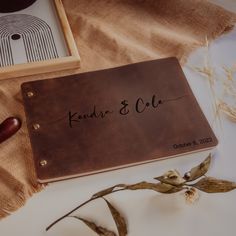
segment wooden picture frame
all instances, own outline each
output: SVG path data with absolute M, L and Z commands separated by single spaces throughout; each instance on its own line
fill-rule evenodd
M 53 5 L 54 5 L 61 28 L 64 38 L 67 49 L 69 55 L 66 56 L 48 60 L 34 62 L 30 62 L 21 64 L 12 65 L 10 66 L 0 67 L 0 81 L 6 79 L 12 78 L 32 75 L 65 70 L 79 68 L 80 66 L 80 56 L 69 24 L 67 18 L 62 1 L 60 0 L 51 0 Z

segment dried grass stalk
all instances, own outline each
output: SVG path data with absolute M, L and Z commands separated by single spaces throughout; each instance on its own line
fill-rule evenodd
M 222 101 L 220 101 L 218 105 L 219 110 L 225 114 L 225 116 L 226 114 L 228 118 L 234 122 L 236 122 L 236 107 L 231 106 L 226 103 Z

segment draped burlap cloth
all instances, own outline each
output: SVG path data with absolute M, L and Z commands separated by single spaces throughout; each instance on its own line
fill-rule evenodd
M 206 38 L 210 41 L 223 33 L 232 29 L 236 21 L 235 15 L 221 8 L 206 1 L 200 0 L 104 0 L 64 0 L 64 4 L 82 59 L 82 66 L 80 70 L 55 73 L 1 81 L 0 84 L 0 122 L 10 116 L 17 116 L 21 118 L 23 122 L 23 126 L 17 134 L 4 143 L 0 144 L 0 217 L 1 219 L 25 204 L 26 200 L 34 193 L 42 190 L 42 186 L 37 183 L 35 176 L 31 150 L 25 122 L 25 118 L 20 91 L 20 84 L 25 81 L 53 77 L 72 73 L 111 67 L 134 62 L 171 56 L 177 56 L 183 64 L 192 50 L 205 44 Z

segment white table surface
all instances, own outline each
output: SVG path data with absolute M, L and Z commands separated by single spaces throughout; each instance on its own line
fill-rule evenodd
M 53 221 L 86 200 L 95 192 L 118 183 L 135 183 L 143 180 L 152 181 L 153 177 L 161 175 L 166 171 L 174 168 L 184 173 L 205 158 L 206 154 L 199 153 L 139 166 L 95 175 L 51 184 L 43 191 L 30 199 L 25 206 L 9 217 L 0 222 L 0 236 L 59 236 L 96 235 L 85 226 L 73 218 L 64 220 L 46 233 L 45 228 Z M 201 193 L 199 201 L 192 205 L 186 205 L 183 194 L 163 195 L 150 191 L 130 191 L 118 193 L 107 197 L 122 213 L 128 220 L 129 236 L 157 235 L 170 236 L 197 236 L 201 235 L 206 236 L 236 236 L 236 191 L 222 194 L 209 194 Z M 220 142 L 215 152 L 213 162 L 209 171 L 209 176 L 236 181 L 236 123 L 231 122 L 223 114 L 221 118 L 221 126 L 218 122 L 213 122 L 214 118 L 212 107 L 211 92 L 207 80 L 199 74 L 188 68 L 192 66 L 203 67 L 206 49 L 202 48 L 192 54 L 184 70 L 189 82 L 208 120 L 212 126 Z M 210 49 L 210 61 L 217 73 L 217 77 L 224 77 L 222 66 L 230 66 L 236 63 L 236 30 L 214 41 Z M 81 209 L 79 214 L 115 231 L 115 226 L 103 201 L 99 200 Z M 236 12 L 236 0 L 211 0 L 214 2 Z

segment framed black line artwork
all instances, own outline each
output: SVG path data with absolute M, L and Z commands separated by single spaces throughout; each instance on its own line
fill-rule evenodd
M 27 0 L 23 1 L 15 0 L 9 0 L 0 3 L 0 80 L 5 79 L 48 72 L 77 68 L 80 64 L 80 57 L 68 22 L 66 16 L 61 0 Z

